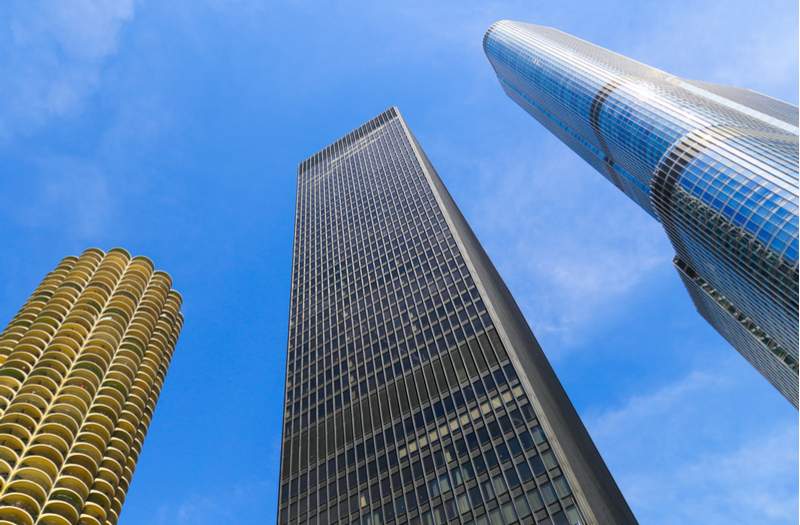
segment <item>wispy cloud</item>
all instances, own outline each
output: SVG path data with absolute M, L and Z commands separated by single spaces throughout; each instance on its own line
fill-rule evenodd
M 260 452 L 264 466 L 264 478 L 255 480 L 225 481 L 220 483 L 215 480 L 211 483 L 203 482 L 209 480 L 198 480 L 202 485 L 194 492 L 174 502 L 165 497 L 161 505 L 147 513 L 141 513 L 145 518 L 139 522 L 157 525 L 216 525 L 222 523 L 241 523 L 241 516 L 248 515 L 252 517 L 260 514 L 261 518 L 259 523 L 271 523 L 277 511 L 278 475 L 280 460 L 280 435 L 276 435 Z
M 248 484 L 244 483 L 231 486 L 215 486 L 212 493 L 192 496 L 174 506 L 163 504 L 155 511 L 155 518 L 151 523 L 158 525 L 192 525 L 228 523 L 239 523 L 238 519 L 244 508 L 252 508 L 255 502 L 262 502 L 275 497 L 276 492 L 271 492 L 267 483 L 261 482 L 256 482 Z M 270 522 L 275 516 L 264 516 L 264 523 Z
M 529 136 L 537 139 L 537 147 L 523 140 L 486 136 L 496 151 L 463 169 L 471 177 L 477 171 L 481 189 L 462 202 L 538 335 L 558 337 L 563 346 L 575 346 L 585 339 L 595 326 L 629 307 L 633 298 L 644 291 L 643 285 L 657 270 L 668 268 L 673 251 L 660 225 L 625 198 L 602 177 L 530 119 Z M 676 4 L 665 11 L 653 25 L 651 10 L 638 5 L 629 11 L 628 29 L 607 34 L 601 42 L 619 51 L 688 77 L 751 87 L 779 97 L 795 91 L 797 74 L 796 16 L 786 16 L 797 9 L 786 1 L 767 2 L 771 15 L 762 21 L 767 30 L 740 38 L 731 31 L 746 11 L 762 8 L 741 1 L 738 8 L 713 2 Z M 397 13 L 403 20 L 412 20 L 427 45 L 434 41 L 437 49 L 464 48 L 479 51 L 480 37 L 489 19 L 518 16 L 523 10 L 514 1 L 480 8 L 458 10 L 440 18 L 436 10 L 424 19 L 412 8 Z M 501 90 L 497 83 L 463 82 L 465 90 L 478 90 L 481 104 L 486 104 L 486 89 Z M 546 12 L 538 19 L 522 14 L 522 20 L 559 26 L 558 17 Z M 450 158 L 479 158 L 481 152 L 446 149 Z M 486 61 L 466 63 L 490 70 Z M 674 50 L 691 48 L 699 51 L 688 55 Z M 598 15 L 608 18 L 614 9 Z M 646 38 L 639 29 L 647 26 Z
M 797 102 L 798 56 L 797 2 L 786 0 L 765 0 L 760 2 L 741 1 L 727 2 L 692 2 L 690 6 L 666 8 L 657 25 L 649 28 L 646 39 L 634 31 L 628 35 L 632 55 L 649 61 L 654 65 L 669 69 L 672 73 L 696 79 L 728 84 L 757 90 L 774 96 Z M 744 33 L 732 30 L 740 25 L 743 18 L 757 21 L 752 30 Z M 675 52 L 689 49 L 693 52 Z M 636 43 L 630 41 L 637 37 Z
M 554 336 L 567 345 L 579 342 L 600 322 L 619 311 L 618 305 L 655 271 L 668 265 L 671 251 L 658 223 L 628 201 L 598 174 L 591 171 L 582 160 L 552 137 L 543 135 L 537 146 L 511 146 L 498 151 L 496 160 L 477 165 L 479 188 L 466 204 L 477 230 L 504 276 L 509 283 L 537 334 Z
M 617 407 L 588 418 L 586 424 L 641 522 L 667 525 L 689 523 L 719 524 L 742 523 L 776 524 L 793 522 L 797 515 L 796 471 L 798 434 L 796 423 L 769 410 L 765 414 L 759 399 L 748 399 L 754 390 L 747 390 L 748 385 L 760 380 L 738 356 L 732 356 L 712 369 L 697 369 L 648 393 L 634 395 Z
M 0 144 L 19 134 L 31 133 L 41 127 L 51 118 L 64 117 L 78 112 L 88 98 L 95 90 L 101 78 L 103 65 L 116 51 L 121 27 L 134 16 L 134 0 L 82 0 L 70 2 L 46 2 L 42 0 L 10 2 L 0 8 L 4 21 L 0 34 L 0 92 L 4 93 L 0 101 Z
M 447 140 L 447 131 L 423 141 L 455 193 L 465 180 L 475 189 L 456 196 L 538 336 L 554 338 L 558 344 L 548 347 L 551 352 L 579 345 L 603 322 L 623 311 L 640 285 L 660 268 L 668 267 L 673 252 L 659 224 L 642 211 L 519 108 L 513 107 L 519 114 L 519 120 L 487 124 L 481 144 L 466 144 Z M 476 105 L 475 114 L 480 114 L 502 97 L 501 103 L 510 108 L 515 104 L 504 96 L 481 49 L 482 35 L 493 21 L 531 11 L 526 4 L 511 1 L 476 7 L 417 9 L 413 4 L 404 8 L 378 8 L 384 18 L 390 15 L 403 30 L 391 35 L 390 44 L 434 63 L 458 64 L 460 96 L 452 99 L 453 108 L 446 102 L 431 111 L 445 129 L 454 114 L 465 113 L 465 103 Z M 521 135 L 515 124 L 520 122 L 528 124 Z M 494 113 L 486 111 L 481 118 L 491 121 Z M 464 126 L 475 122 L 465 118 Z

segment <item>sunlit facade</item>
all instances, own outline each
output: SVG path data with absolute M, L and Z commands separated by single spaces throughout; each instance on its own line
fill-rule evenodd
M 484 49 L 506 94 L 663 225 L 676 251 L 675 264 L 699 312 L 796 407 L 798 403 L 798 114 L 796 107 L 745 89 L 681 79 L 550 28 L 510 21 L 496 22 L 485 34 Z
M 123 250 L 89 249 L 78 257 L 66 257 L 44 280 L 0 335 L 0 524 L 34 525 L 113 525 L 117 522 L 182 324 L 180 295 L 172 289 L 170 276 L 154 269 L 149 259 L 131 256 Z
M 509 292 L 396 108 L 391 108 L 299 164 L 278 521 L 279 525 L 314 524 L 557 524 L 635 523 L 634 517 Z

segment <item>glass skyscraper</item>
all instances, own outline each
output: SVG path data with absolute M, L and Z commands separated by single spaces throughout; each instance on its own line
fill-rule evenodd
M 636 523 L 633 516 L 512 297 L 396 108 L 391 108 L 299 164 L 278 521 L 282 524 L 530 524 Z
M 491 26 L 484 38 L 484 50 L 508 96 L 528 112 L 664 226 L 676 252 L 674 263 L 699 312 L 763 375 L 796 407 L 798 400 L 798 108 L 749 90 L 681 79 L 550 28 L 502 20 Z

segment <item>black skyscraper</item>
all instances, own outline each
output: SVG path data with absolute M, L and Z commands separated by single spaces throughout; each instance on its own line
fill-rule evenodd
M 279 508 L 279 524 L 493 524 L 514 523 L 596 524 L 636 523 L 634 518 L 511 295 L 395 107 L 390 109 L 306 160 L 299 166 Z

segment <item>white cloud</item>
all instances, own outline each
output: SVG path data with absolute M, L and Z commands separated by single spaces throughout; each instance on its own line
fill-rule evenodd
M 690 523 L 716 524 L 749 523 L 769 524 L 790 523 L 797 517 L 797 433 L 796 416 L 788 404 L 775 406 L 776 395 L 739 356 L 732 355 L 712 369 L 698 369 L 649 393 L 634 395 L 620 406 L 586 419 L 588 428 L 640 522 L 667 525 Z
M 639 33 L 633 33 L 626 39 L 632 44 L 631 55 L 666 69 L 672 73 L 694 79 L 727 84 L 756 90 L 792 101 L 797 101 L 798 57 L 797 2 L 784 0 L 765 0 L 760 2 L 743 1 L 733 2 L 696 2 L 685 8 L 676 6 L 664 10 L 663 16 L 643 39 Z M 743 25 L 747 25 L 748 31 L 740 31 Z M 631 42 L 635 35 L 637 42 Z
M 797 496 L 793 484 L 784 482 L 795 474 L 798 458 L 796 446 L 797 432 L 793 425 L 784 425 L 757 432 L 745 442 L 729 453 L 712 453 L 675 473 L 669 481 L 672 491 L 667 493 L 678 505 L 682 500 L 685 510 L 680 513 L 687 517 L 703 515 L 716 515 L 705 523 L 789 523 L 797 519 Z M 688 491 L 703 496 L 696 501 L 687 500 L 684 496 Z M 677 517 L 671 521 L 675 523 L 681 521 Z
M 116 52 L 122 26 L 133 18 L 135 0 L 79 0 L 70 2 L 47 2 L 43 1 L 15 2 L 13 12 L 7 16 L 0 33 L 0 89 L 3 95 L 0 101 L 0 143 L 17 135 L 30 133 L 40 128 L 51 118 L 67 116 L 78 112 L 100 82 L 104 63 Z
M 472 221 L 496 264 L 514 292 L 537 334 L 554 336 L 567 345 L 578 343 L 599 322 L 618 311 L 617 306 L 657 269 L 668 266 L 672 252 L 659 224 L 632 203 L 557 140 L 542 133 L 538 144 L 505 148 L 492 163 L 487 161 L 475 167 L 479 179 L 478 190 L 465 204 Z

